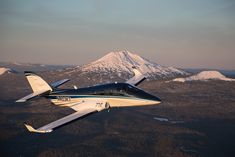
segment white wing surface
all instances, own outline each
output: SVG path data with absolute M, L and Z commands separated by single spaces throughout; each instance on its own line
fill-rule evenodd
M 86 101 L 79 103 L 76 105 L 75 105 L 72 107 L 70 107 L 77 111 L 76 112 L 62 118 L 46 125 L 41 127 L 37 129 L 35 129 L 31 126 L 29 124 L 25 123 L 26 128 L 31 132 L 44 133 L 48 133 L 53 131 L 54 129 L 66 124 L 73 121 L 77 119 L 88 115 L 93 113 L 98 112 L 109 107 L 107 104 L 108 103 L 97 101 L 98 102 L 92 101 Z

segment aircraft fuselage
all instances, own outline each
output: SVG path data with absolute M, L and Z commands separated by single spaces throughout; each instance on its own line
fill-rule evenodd
M 102 99 L 107 101 L 111 108 L 112 107 L 120 107 L 133 106 L 137 106 L 150 105 L 159 104 L 161 100 L 155 96 L 148 93 L 136 87 L 126 83 L 112 83 L 108 84 L 98 85 L 95 86 L 83 88 L 75 89 L 64 89 L 53 91 L 50 95 L 46 96 L 55 104 L 61 106 L 69 106 L 76 105 L 82 101 Z

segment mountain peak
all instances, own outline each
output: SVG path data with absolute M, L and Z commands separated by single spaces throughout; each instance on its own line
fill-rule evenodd
M 149 62 L 148 61 L 136 54 L 132 53 L 128 51 L 114 51 L 107 54 L 101 58 L 96 61 L 95 61 L 90 64 L 105 63 L 107 65 L 112 66 L 112 68 L 116 69 L 115 67 L 117 66 L 126 64 L 128 66 L 132 65 L 133 66 L 138 66 L 142 63 L 147 62 L 145 61 Z
M 218 71 L 203 71 L 195 75 L 189 77 L 183 78 L 176 78 L 172 81 L 182 82 L 189 81 L 200 81 L 215 80 L 231 81 L 235 81 L 235 79 L 228 78 L 226 77 Z
M 97 60 L 89 64 L 82 66 L 82 71 L 87 71 L 106 72 L 125 72 L 131 74 L 132 74 L 132 68 L 133 66 L 137 67 L 140 71 L 142 73 L 146 75 L 147 76 L 155 76 L 155 75 L 163 77 L 170 77 L 178 75 L 183 75 L 187 74 L 187 73 L 181 70 L 177 69 L 173 67 L 168 67 L 162 66 L 158 64 L 148 60 L 134 53 L 124 50 L 126 51 L 114 51 L 109 53 Z

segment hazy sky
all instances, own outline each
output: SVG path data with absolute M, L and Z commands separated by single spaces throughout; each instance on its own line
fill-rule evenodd
M 90 62 L 98 58 L 111 51 L 124 50 L 128 50 L 163 65 L 181 67 L 187 67 L 235 69 L 235 0 L 0 0 L 0 61 L 24 62 L 54 64 L 74 64 L 78 65 Z

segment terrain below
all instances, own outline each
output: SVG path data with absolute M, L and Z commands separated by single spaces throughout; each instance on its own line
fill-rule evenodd
M 199 81 L 183 83 L 178 82 L 152 81 L 143 82 L 139 87 L 163 99 L 160 105 L 140 107 L 120 108 L 115 108 L 98 113 L 72 123 L 54 131 L 48 134 L 33 134 L 28 132 L 23 125 L 24 122 L 31 124 L 37 128 L 73 112 L 70 108 L 61 108 L 51 104 L 48 100 L 41 98 L 24 103 L 15 103 L 14 101 L 30 93 L 30 88 L 26 80 L 22 74 L 5 74 L 0 77 L 0 146 L 1 156 L 37 156 L 39 157 L 50 156 L 130 156 L 187 157 L 196 157 L 200 156 L 211 157 L 222 157 L 220 156 L 233 157 L 235 154 L 235 82 L 217 81 Z M 70 88 L 74 83 L 79 87 L 88 85 L 85 79 L 77 77 L 65 86 Z M 42 73 L 46 80 L 51 82 L 61 78 L 51 74 Z M 94 79 L 90 84 L 97 84 Z

